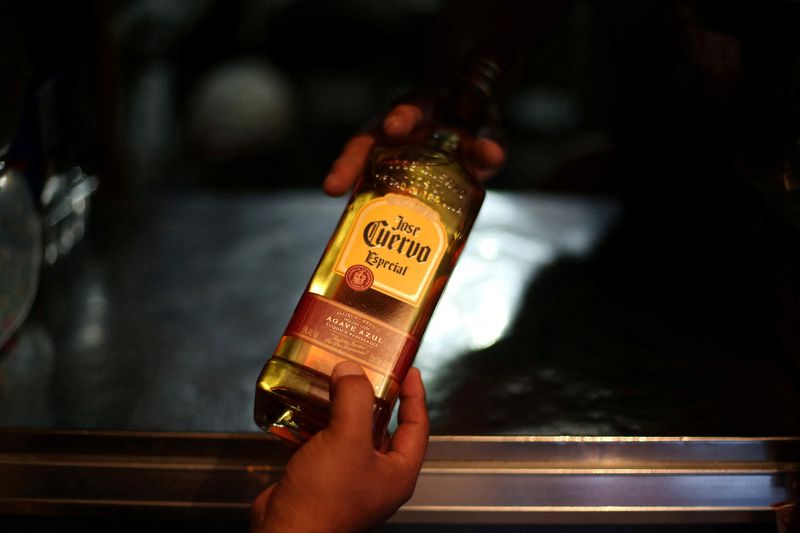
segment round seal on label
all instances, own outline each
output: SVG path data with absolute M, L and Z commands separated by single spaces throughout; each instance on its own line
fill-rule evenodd
M 370 288 L 374 281 L 374 275 L 369 268 L 362 265 L 354 265 L 349 267 L 345 273 L 345 281 L 350 288 L 356 291 L 364 291 Z

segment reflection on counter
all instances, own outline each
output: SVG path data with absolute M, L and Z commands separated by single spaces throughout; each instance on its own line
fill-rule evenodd
M 746 267 L 712 249 L 703 255 L 690 229 L 673 224 L 661 232 L 639 219 L 627 219 L 616 202 L 597 197 L 492 192 L 423 342 L 417 361 L 427 382 L 434 434 L 723 435 L 792 435 L 800 430 L 800 399 L 794 370 L 781 348 L 758 277 L 744 275 Z M 0 356 L 0 426 L 11 427 L 194 431 L 257 431 L 252 419 L 253 387 L 260 368 L 277 341 L 344 205 L 315 191 L 288 191 L 268 194 L 173 193 L 119 216 L 76 250 L 69 260 L 46 272 L 30 319 Z
M 543 269 L 561 259 L 584 257 L 598 245 L 618 211 L 617 203 L 605 199 L 490 192 L 485 202 L 461 259 L 435 312 L 415 363 L 429 380 L 448 379 L 441 372 L 446 365 L 466 353 L 488 348 L 507 334 L 511 325 L 520 319 L 519 313 L 525 293 Z

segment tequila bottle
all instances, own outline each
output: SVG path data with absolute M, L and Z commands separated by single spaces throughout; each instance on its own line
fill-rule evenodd
M 379 145 L 373 150 L 363 173 L 275 351 L 258 378 L 255 402 L 255 421 L 262 429 L 299 445 L 327 424 L 329 413 L 329 389 L 331 372 L 338 363 L 349 359 L 361 365 L 374 388 L 375 400 L 373 426 L 376 443 L 385 435 L 401 384 L 413 361 L 429 319 L 462 250 L 485 195 L 484 187 L 467 169 L 459 145 L 464 135 L 474 135 L 489 113 L 494 113 L 493 85 L 499 71 L 494 62 L 483 56 L 473 59 L 451 85 L 439 115 L 427 126 L 399 144 Z

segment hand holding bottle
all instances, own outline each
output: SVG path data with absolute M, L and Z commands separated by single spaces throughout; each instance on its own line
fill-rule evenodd
M 424 388 L 418 370 L 411 368 L 401 387 L 397 430 L 387 444 L 385 452 L 373 448 L 372 417 L 374 397 L 373 389 L 360 366 L 350 361 L 338 364 L 332 375 L 332 403 L 330 424 L 301 447 L 290 460 L 281 480 L 258 496 L 252 508 L 252 531 L 261 533 L 286 531 L 301 532 L 346 532 L 363 531 L 386 520 L 412 495 L 425 454 L 429 430 Z
M 303 443 L 325 427 L 329 416 L 328 376 L 338 362 L 347 359 L 363 364 L 376 396 L 372 417 L 376 438 L 385 432 L 403 380 L 412 363 L 435 306 L 458 260 L 486 193 L 479 179 L 496 171 L 505 156 L 497 143 L 481 138 L 497 121 L 499 109 L 494 93 L 503 71 L 491 57 L 474 53 L 439 91 L 398 104 L 384 119 L 379 133 L 356 136 L 350 141 L 326 183 L 327 192 L 340 195 L 353 185 L 352 195 L 285 332 L 260 375 L 256 385 L 254 419 L 261 428 L 293 442 Z
M 354 184 L 363 171 L 368 157 L 378 138 L 383 137 L 391 141 L 398 141 L 410 135 L 417 130 L 425 127 L 431 120 L 436 107 L 432 99 L 422 98 L 394 106 L 384 118 L 381 125 L 374 131 L 356 135 L 347 142 L 342 152 L 332 165 L 331 169 L 323 184 L 326 193 L 333 196 L 338 196 L 347 192 Z M 460 148 L 465 155 L 464 159 L 473 175 L 482 180 L 488 179 L 498 172 L 505 162 L 506 157 L 505 150 L 498 141 L 485 137 L 462 138 Z

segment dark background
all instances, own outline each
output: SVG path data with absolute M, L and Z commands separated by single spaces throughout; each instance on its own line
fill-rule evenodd
M 798 204 L 800 56 L 796 38 L 799 5 L 793 2 L 582 2 L 564 3 L 543 25 L 527 2 L 494 2 L 519 16 L 515 28 L 527 50 L 503 103 L 509 163 L 488 185 L 493 191 L 612 200 L 621 214 L 598 247 L 585 256 L 554 260 L 530 286 L 520 287 L 523 305 L 505 336 L 494 345 L 459 356 L 434 388 L 431 406 L 435 433 L 549 434 L 553 428 L 572 434 L 794 436 L 800 432 L 800 220 Z M 203 337 L 189 327 L 192 306 L 153 314 L 165 326 L 150 332 L 136 318 L 165 280 L 180 288 L 185 266 L 187 279 L 224 260 L 224 243 L 238 238 L 233 210 L 255 209 L 253 203 L 299 189 L 315 191 L 346 140 L 402 93 L 453 68 L 443 55 L 467 11 L 482 2 L 247 0 L 85 2 L 33 2 L 3 4 L 0 58 L 2 65 L 0 132 L 8 148 L 5 159 L 25 171 L 36 195 L 48 175 L 78 165 L 99 177 L 88 237 L 69 257 L 44 271 L 28 329 L 66 352 L 96 275 L 111 287 L 109 305 L 128 316 L 127 335 L 108 348 L 132 343 L 162 359 L 178 349 L 202 351 Z M 108 416 L 98 418 L 68 411 L 82 394 L 62 382 L 46 401 L 51 418 L 3 416 L 15 425 L 70 428 L 80 424 L 123 427 L 131 421 L 112 410 L 130 390 L 122 377 L 134 372 L 137 362 L 112 352 L 93 362 L 73 354 L 59 373 L 118 365 L 119 372 L 98 372 L 96 381 L 111 373 Z M 26 369 L 13 346 L 0 354 L 5 373 L 28 372 L 33 383 L 37 366 Z M 137 254 L 160 237 L 170 250 L 156 258 Z M 202 253 L 184 257 L 175 242 Z M 14 524 L 22 529 L 39 523 L 26 519 Z M 205 288 L 189 283 L 202 302 Z M 220 309 L 235 314 L 237 299 Z M 262 250 L 251 261 L 272 257 Z
M 793 37 L 799 9 L 793 2 L 563 2 L 542 6 L 525 2 L 213 1 L 179 3 L 140 0 L 124 2 L 15 3 L 4 6 L 3 136 L 9 143 L 5 159 L 25 172 L 36 195 L 49 175 L 79 165 L 98 178 L 88 238 L 71 256 L 44 270 L 29 329 L 37 333 L 22 346 L 35 354 L 52 345 L 56 366 L 46 398 L 19 385 L 36 379 L 25 366 L 42 367 L 4 350 L 7 378 L 9 405 L 50 405 L 45 415 L 15 407 L 4 415 L 11 425 L 83 427 L 170 428 L 169 418 L 134 424 L 124 410 L 136 409 L 137 388 L 161 382 L 158 397 L 171 402 L 169 383 L 181 390 L 179 354 L 207 361 L 191 369 L 208 369 L 189 389 L 225 391 L 211 376 L 245 372 L 246 361 L 261 358 L 271 341 L 253 334 L 261 323 L 278 324 L 296 299 L 293 282 L 276 289 L 260 282 L 305 273 L 305 255 L 316 255 L 339 204 L 308 203 L 311 213 L 282 193 L 300 190 L 313 194 L 346 140 L 407 90 L 447 77 L 471 42 L 521 43 L 501 95 L 509 164 L 488 185 L 493 192 L 613 203 L 619 214 L 590 253 L 554 258 L 530 285 L 518 286 L 522 304 L 503 337 L 492 345 L 461 354 L 430 382 L 435 433 L 496 433 L 788 435 L 797 433 L 800 301 L 798 219 L 798 48 Z M 100 419 L 78 411 L 100 389 L 109 401 Z M 196 415 L 186 429 L 231 430 Z M 482 28 L 510 27 L 481 41 Z M 237 346 L 221 361 L 218 345 Z M 274 229 L 275 219 L 304 221 Z M 97 290 L 107 306 L 98 311 Z M 174 369 L 162 367 L 174 355 Z

